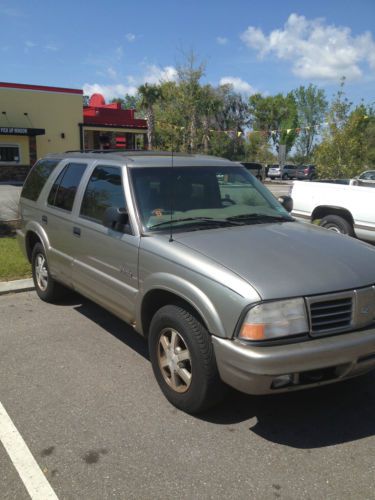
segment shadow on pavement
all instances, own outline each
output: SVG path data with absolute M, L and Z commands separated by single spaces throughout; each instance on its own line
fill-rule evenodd
M 203 420 L 221 425 L 228 425 L 242 422 L 255 417 L 256 421 L 248 430 L 272 442 L 302 449 L 319 448 L 357 440 L 374 435 L 375 431 L 375 373 L 370 374 L 344 382 L 318 388 L 292 393 L 267 396 L 249 396 L 233 391 L 222 405 L 201 416 Z
M 147 341 L 140 335 L 134 331 L 132 327 L 98 305 L 83 297 L 77 293 L 73 292 L 57 304 L 62 306 L 69 305 L 73 306 L 76 311 L 98 324 L 102 328 L 125 344 L 146 359 L 149 359 Z
M 299 449 L 310 449 L 324 447 L 357 440 L 375 435 L 375 372 L 344 382 L 298 392 L 266 396 L 250 396 L 231 390 L 221 405 L 195 418 L 218 425 L 227 426 L 250 420 L 254 420 L 248 430 L 269 441 Z M 128 325 L 99 306 L 77 294 L 73 294 L 60 305 L 74 305 L 76 311 L 93 321 L 146 359 L 149 359 L 147 342 Z

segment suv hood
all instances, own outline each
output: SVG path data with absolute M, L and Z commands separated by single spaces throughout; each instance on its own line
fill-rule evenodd
M 175 241 L 202 254 L 239 275 L 257 290 L 262 299 L 273 299 L 326 293 L 362 287 L 375 284 L 375 248 L 348 236 L 341 235 L 328 230 L 304 223 L 294 222 L 258 224 L 246 226 L 197 231 L 186 233 L 175 233 L 173 237 Z

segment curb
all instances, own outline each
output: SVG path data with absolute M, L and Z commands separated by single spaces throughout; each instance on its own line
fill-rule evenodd
M 33 290 L 35 288 L 34 286 L 33 279 L 29 278 L 31 279 L 26 279 L 16 280 L 12 281 L 0 282 L 0 295 L 11 293 L 16 293 L 20 292 Z

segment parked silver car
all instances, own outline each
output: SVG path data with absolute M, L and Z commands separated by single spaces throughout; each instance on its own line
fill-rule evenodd
M 284 180 L 292 179 L 297 178 L 297 175 L 298 167 L 294 165 L 287 164 L 282 167 L 279 166 L 281 165 L 271 165 L 269 169 L 268 170 L 268 176 L 272 181 L 276 178 L 280 178 Z
M 342 380 L 365 373 L 375 367 L 375 249 L 368 245 L 321 228 L 296 222 L 266 188 L 243 167 L 224 159 L 194 155 L 171 155 L 167 153 L 92 153 L 53 154 L 39 161 L 31 171 L 23 187 L 20 204 L 22 226 L 18 233 L 21 247 L 31 263 L 36 292 L 43 301 L 55 301 L 70 289 L 76 290 L 126 321 L 147 338 L 153 371 L 161 389 L 170 402 L 180 409 L 192 413 L 203 411 L 220 400 L 226 384 L 248 394 L 267 394 L 298 389 Z

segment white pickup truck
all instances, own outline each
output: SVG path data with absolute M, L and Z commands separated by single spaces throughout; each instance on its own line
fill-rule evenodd
M 293 208 L 292 215 L 299 219 L 312 222 L 317 221 L 321 226 L 343 234 L 347 234 L 363 240 L 375 242 L 375 191 L 374 187 L 359 186 L 347 184 L 324 182 L 312 182 L 294 181 L 290 195 L 293 199 Z

